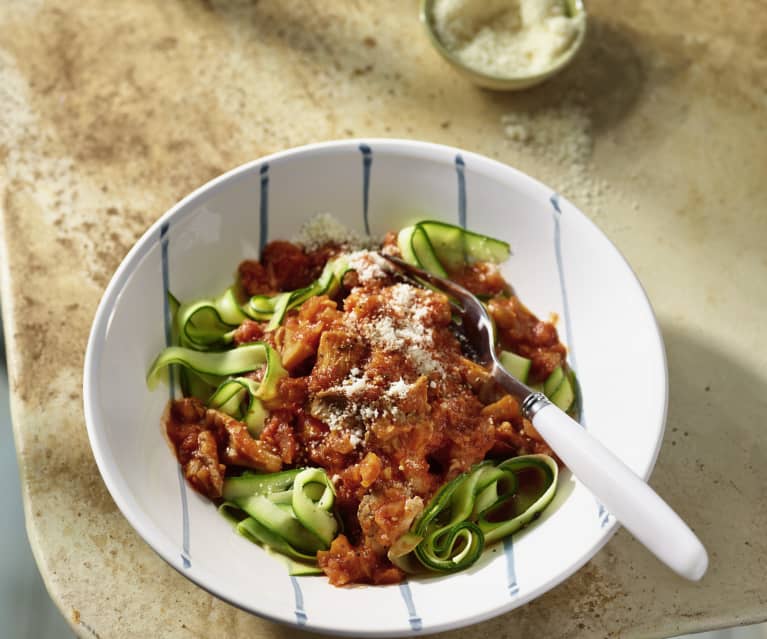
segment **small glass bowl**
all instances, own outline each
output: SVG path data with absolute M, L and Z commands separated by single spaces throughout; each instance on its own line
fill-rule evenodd
M 502 76 L 487 74 L 465 64 L 449 49 L 440 41 L 433 24 L 433 6 L 436 0 L 421 0 L 420 11 L 420 18 L 432 44 L 439 54 L 462 75 L 478 86 L 489 89 L 498 90 L 519 90 L 528 88 L 543 82 L 559 72 L 569 64 L 581 48 L 585 38 L 587 27 L 587 15 L 582 0 L 563 0 L 569 16 L 584 15 L 583 22 L 578 34 L 568 49 L 555 59 L 547 69 L 533 73 L 521 73 L 516 75 Z

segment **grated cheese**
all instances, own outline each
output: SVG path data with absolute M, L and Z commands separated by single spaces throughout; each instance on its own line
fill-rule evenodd
M 359 283 L 366 283 L 377 280 L 386 279 L 389 275 L 382 265 L 380 256 L 375 252 L 367 250 L 360 250 L 351 253 L 345 256 L 348 266 L 356 272 Z
M 397 354 L 410 363 L 417 376 L 444 373 L 438 354 L 434 354 L 434 329 L 425 323 L 434 293 L 403 283 L 399 283 L 366 295 L 378 295 L 382 301 L 378 316 L 361 321 L 354 311 L 346 314 L 344 320 L 350 330 L 366 339 L 373 348 Z M 363 368 L 355 365 L 337 385 L 329 389 L 329 397 L 315 398 L 312 404 L 312 414 L 326 424 L 331 431 L 344 433 L 353 448 L 359 448 L 364 442 L 368 429 L 381 419 L 400 419 L 403 414 L 397 403 L 407 398 L 413 386 L 402 377 L 391 384 L 371 403 L 369 389 L 382 385 L 382 379 L 375 379 Z M 340 245 L 351 251 L 345 257 L 350 268 L 355 271 L 360 284 L 387 279 L 391 275 L 376 252 L 369 250 L 370 242 L 357 233 L 347 228 L 331 215 L 324 213 L 315 216 L 303 225 L 295 241 L 301 243 L 309 251 L 327 244 Z M 360 288 L 361 308 L 365 301 L 365 288 Z
M 342 246 L 352 250 L 358 250 L 371 245 L 371 239 L 347 227 L 329 213 L 318 213 L 312 217 L 300 227 L 299 233 L 293 238 L 294 242 L 301 244 L 309 251 L 315 250 L 323 245 L 334 244 Z
M 387 396 L 392 398 L 399 399 L 404 399 L 408 394 L 411 390 L 412 386 L 404 381 L 401 377 L 400 379 L 390 385 L 390 386 L 386 393 Z
M 416 299 L 415 289 L 410 285 L 400 283 L 391 288 L 392 294 L 392 299 L 399 308 L 406 308 L 415 303 Z
M 390 352 L 403 351 L 413 364 L 418 374 L 425 375 L 443 372 L 441 364 L 433 355 L 433 329 L 424 325 L 423 320 L 428 310 L 420 300 L 417 291 L 426 298 L 434 294 L 401 282 L 389 288 L 390 298 L 384 310 L 387 314 L 372 322 L 358 322 L 352 313 L 349 317 L 353 329 L 359 332 L 376 348 Z
M 340 389 L 345 395 L 350 397 L 355 395 L 364 391 L 367 386 L 367 383 L 363 375 L 359 373 L 356 375 L 352 374 L 345 378 L 342 383 Z
M 372 293 L 359 288 L 360 306 L 364 306 L 367 296 L 377 296 L 381 303 L 377 316 L 361 321 L 354 311 L 347 313 L 345 319 L 348 328 L 368 341 L 374 349 L 396 353 L 409 362 L 418 376 L 445 373 L 438 353 L 434 353 L 434 328 L 424 322 L 435 293 L 402 282 Z M 355 365 L 343 380 L 327 390 L 334 399 L 317 399 L 313 404 L 313 414 L 326 423 L 332 431 L 345 431 L 348 435 L 350 444 L 356 449 L 363 443 L 368 429 L 381 419 L 400 420 L 404 413 L 397 404 L 408 397 L 414 386 L 402 376 L 387 386 L 375 401 L 370 401 L 369 389 L 386 384 L 381 378 L 374 378 L 370 371 Z M 355 259 L 366 260 L 365 252 L 360 252 Z M 437 385 L 432 381 L 429 385 L 433 388 Z
M 579 33 L 585 27 L 582 13 L 572 17 L 565 16 L 565 8 L 561 0 L 435 0 L 433 12 L 435 30 L 441 42 L 456 55 L 462 63 L 485 74 L 503 77 L 545 71 L 573 45 Z
M 569 91 L 562 99 L 558 105 L 532 111 L 519 110 L 501 115 L 500 126 L 509 144 L 542 168 L 536 171 L 536 177 L 557 184 L 557 190 L 577 205 L 588 209 L 589 214 L 598 219 L 605 214 L 605 199 L 609 194 L 613 197 L 623 197 L 612 184 L 596 176 L 590 163 L 594 145 L 594 128 L 592 107 L 579 91 Z
M 364 434 L 359 430 L 355 430 L 350 433 L 349 440 L 353 448 L 357 448 L 362 442 L 364 438 Z

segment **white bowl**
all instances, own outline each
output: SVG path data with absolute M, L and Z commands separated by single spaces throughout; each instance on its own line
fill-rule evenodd
M 470 570 L 447 577 L 415 578 L 395 586 L 334 588 L 322 577 L 290 578 L 281 563 L 234 533 L 212 504 L 186 486 L 160 428 L 160 417 L 169 395 L 165 388 L 149 393 L 144 382 L 148 366 L 165 344 L 165 285 L 181 300 L 218 293 L 230 283 L 239 260 L 256 256 L 265 239 L 294 237 L 302 222 L 317 212 L 329 212 L 351 228 L 379 235 L 421 217 L 444 219 L 511 242 L 513 254 L 502 270 L 521 298 L 540 317 L 558 314 L 560 334 L 582 387 L 584 425 L 641 477 L 649 477 L 662 441 L 667 401 L 667 373 L 663 346 L 654 315 L 641 286 L 618 251 L 584 215 L 555 191 L 510 167 L 478 155 L 443 146 L 404 140 L 335 141 L 289 150 L 246 164 L 206 184 L 166 212 L 139 240 L 117 270 L 99 306 L 88 343 L 84 375 L 85 414 L 92 449 L 105 483 L 118 506 L 139 534 L 174 568 L 213 594 L 257 615 L 317 631 L 357 636 L 387 636 L 438 631 L 475 623 L 518 607 L 563 581 L 591 558 L 616 530 L 617 523 L 570 473 L 563 472 L 556 499 L 538 522 L 488 551 Z

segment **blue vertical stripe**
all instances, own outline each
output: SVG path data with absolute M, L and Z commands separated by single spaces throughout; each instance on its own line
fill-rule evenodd
M 601 502 L 597 501 L 598 509 L 598 516 L 600 519 L 600 527 L 603 528 L 609 523 L 611 515 L 610 514 Z
M 463 228 L 467 228 L 467 203 L 466 192 L 465 169 L 465 163 L 461 155 L 457 154 L 455 158 L 455 165 L 457 177 L 458 189 L 458 217 L 459 225 Z
M 187 494 L 185 478 L 180 463 L 177 470 L 182 507 L 182 552 L 181 557 L 184 568 L 191 568 L 189 524 L 189 516 Z
M 259 219 L 259 247 L 261 252 L 268 240 L 269 229 L 268 222 L 268 199 L 269 177 L 269 163 L 264 163 L 260 168 L 260 196 Z
M 559 204 L 559 197 L 556 193 L 551 196 L 550 201 L 554 209 L 554 239 L 556 259 L 561 292 L 563 304 L 563 309 L 569 358 L 572 364 L 573 369 L 577 371 L 577 367 L 572 328 L 569 311 L 569 303 L 564 274 L 561 240 L 560 219 L 562 213 Z
M 513 536 L 508 536 L 503 541 L 504 553 L 506 558 L 507 574 L 507 586 L 510 597 L 515 597 L 519 592 L 519 585 L 517 579 L 515 565 L 513 546 Z
M 366 235 L 370 236 L 369 211 L 369 201 L 370 179 L 372 160 L 372 150 L 369 145 L 363 143 L 359 145 L 359 149 L 362 154 L 363 162 L 363 215 L 364 227 Z
M 269 185 L 269 163 L 264 163 L 260 168 L 260 195 L 259 218 L 259 242 L 261 252 L 269 239 L 269 201 L 268 197 Z M 292 576 L 290 578 L 294 593 L 295 603 L 295 615 L 297 624 L 300 626 L 306 625 L 308 618 L 304 609 L 304 603 L 303 596 L 300 585 L 296 577 Z
M 559 202 L 559 195 L 555 193 L 550 196 L 550 202 L 553 208 L 554 234 L 554 245 L 563 306 L 563 311 L 569 359 L 574 370 L 578 370 L 571 319 L 569 309 L 569 302 L 564 273 L 560 223 L 562 212 Z M 611 516 L 602 503 L 597 500 L 598 516 L 602 528 L 606 526 Z M 586 429 L 586 421 L 583 394 L 580 395 L 581 406 L 580 423 Z
M 308 618 L 305 612 L 302 592 L 297 577 L 291 575 L 290 579 L 293 587 L 295 599 L 295 609 L 294 613 L 296 618 L 297 625 L 302 626 L 306 625 Z
M 408 619 L 410 626 L 413 631 L 420 631 L 422 628 L 422 621 L 416 610 L 411 590 L 407 581 L 400 583 L 399 590 L 407 608 L 408 614 Z
M 173 341 L 172 330 L 172 320 L 169 299 L 168 237 L 169 223 L 165 222 L 161 226 L 160 233 L 162 280 L 163 310 L 164 327 L 166 347 L 171 346 Z M 186 485 L 181 466 L 177 464 L 177 471 L 182 509 L 182 550 L 181 557 L 184 568 L 191 567 L 189 529 L 189 515 Z M 169 366 L 169 400 L 173 400 L 175 396 L 175 366 Z
M 165 341 L 166 347 L 171 346 L 173 342 L 172 329 L 172 319 L 169 298 L 169 292 L 168 243 L 169 241 L 167 235 L 169 228 L 169 223 L 165 222 L 161 227 L 160 232 L 161 254 L 162 281 L 163 301 L 163 314 Z M 175 393 L 175 366 L 168 366 L 169 380 L 169 399 L 173 401 Z

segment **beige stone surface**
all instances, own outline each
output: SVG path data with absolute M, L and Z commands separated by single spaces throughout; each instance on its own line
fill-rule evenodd
M 418 138 L 464 147 L 514 165 L 557 188 L 583 208 L 625 254 L 648 291 L 666 340 L 670 373 L 668 432 L 651 482 L 690 523 L 710 550 L 711 568 L 699 585 L 674 577 L 623 531 L 570 580 L 520 610 L 446 637 L 659 637 L 767 619 L 767 428 L 767 334 L 767 5 L 763 2 L 639 2 L 592 0 L 590 27 L 584 51 L 567 71 L 545 85 L 521 94 L 497 94 L 478 90 L 460 80 L 429 46 L 418 24 L 416 3 L 300 0 L 134 0 L 130 2 L 6 0 L 0 11 L 0 179 L 2 218 L 2 294 L 12 392 L 12 407 L 29 536 L 48 589 L 79 635 L 86 637 L 300 637 L 305 635 L 237 610 L 202 591 L 166 565 L 133 531 L 107 494 L 89 448 L 81 406 L 81 373 L 87 334 L 98 300 L 113 270 L 142 231 L 181 196 L 221 172 L 267 153 L 308 142 L 353 136 Z

